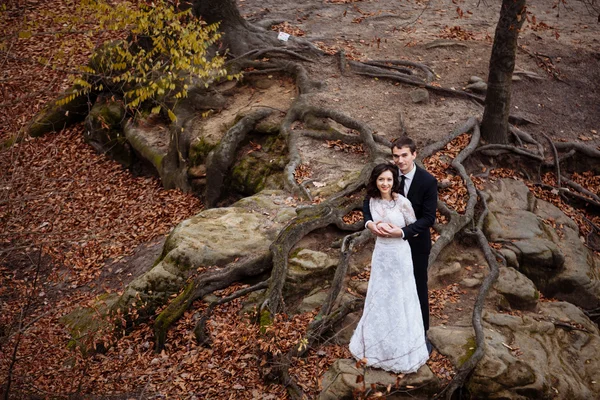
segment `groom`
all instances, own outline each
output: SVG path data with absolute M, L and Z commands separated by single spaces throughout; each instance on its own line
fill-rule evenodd
M 363 205 L 363 213 L 366 227 L 376 236 L 387 237 L 400 237 L 409 242 L 413 261 L 414 274 L 423 320 L 425 332 L 429 330 L 429 311 L 427 282 L 428 278 L 427 270 L 431 244 L 430 227 L 435 223 L 437 203 L 437 180 L 429 173 L 415 164 L 416 152 L 415 142 L 410 138 L 403 136 L 393 142 L 391 146 L 394 164 L 399 168 L 400 176 L 400 192 L 410 200 L 417 219 L 414 223 L 405 227 L 386 230 L 378 228 L 373 222 L 369 206 L 369 197 L 365 198 Z

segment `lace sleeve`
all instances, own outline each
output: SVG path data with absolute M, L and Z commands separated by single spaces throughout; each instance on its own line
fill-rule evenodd
M 405 201 L 402 201 L 400 207 L 401 207 L 401 211 L 406 223 L 406 225 L 409 225 L 415 222 L 416 222 L 416 218 L 412 205 L 409 200 L 404 197 L 401 198 Z

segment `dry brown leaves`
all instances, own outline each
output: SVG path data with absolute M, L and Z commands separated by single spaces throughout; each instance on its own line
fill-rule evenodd
M 55 99 L 58 93 L 68 88 L 68 75 L 76 66 L 87 64 L 90 55 L 81 44 L 91 39 L 96 45 L 106 40 L 120 38 L 118 33 L 105 31 L 91 38 L 82 33 L 84 29 L 89 29 L 90 20 L 80 26 L 67 27 L 72 32 L 61 36 L 52 33 L 67 29 L 58 18 L 74 14 L 78 2 L 52 1 L 41 3 L 35 0 L 27 0 L 21 1 L 7 0 L 3 2 L 7 10 L 0 12 L 0 46 L 5 45 L 0 66 L 0 140 L 1 141 L 16 133 L 48 102 Z M 29 37 L 19 37 L 18 33 L 23 31 L 42 32 Z
M 447 204 L 451 208 L 460 213 L 464 213 L 466 209 L 467 199 L 467 189 L 460 176 L 456 174 L 451 164 L 452 160 L 468 145 L 471 137 L 469 134 L 465 133 L 460 135 L 452 141 L 448 143 L 444 149 L 436 153 L 423 161 L 426 170 L 436 177 L 439 183 L 447 187 L 439 190 L 439 198 Z M 442 217 L 439 221 L 444 224 L 445 218 Z
M 351 60 L 358 61 L 362 60 L 364 58 L 364 54 L 360 52 L 356 49 L 355 45 L 348 41 L 340 41 L 338 40 L 336 44 L 332 45 L 328 45 L 321 41 L 315 41 L 313 44 L 321 50 L 327 54 L 332 55 L 337 54 L 340 50 L 344 50 L 346 58 Z
M 543 31 L 553 29 L 555 28 L 541 21 L 538 21 L 535 15 L 533 15 L 529 12 L 527 12 L 527 17 L 526 17 L 528 24 L 529 28 L 536 32 L 539 31 Z
M 300 37 L 305 36 L 305 31 L 297 27 L 290 24 L 286 21 L 277 25 L 272 25 L 271 30 L 279 32 L 284 32 L 289 34 L 293 36 Z
M 365 152 L 364 147 L 362 143 L 354 144 L 349 144 L 345 143 L 341 140 L 328 140 L 322 145 L 325 147 L 334 149 L 336 151 L 355 154 L 364 154 Z
M 134 177 L 115 162 L 95 153 L 82 139 L 82 126 L 77 126 L 56 134 L 50 134 L 42 138 L 23 142 L 3 152 L 0 167 L 4 173 L 1 180 L 3 202 L 0 206 L 0 219 L 4 228 L 0 238 L 0 246 L 5 250 L 20 250 L 32 246 L 43 246 L 47 253 L 53 256 L 55 263 L 66 267 L 72 272 L 70 283 L 77 286 L 97 277 L 105 261 L 111 258 L 117 260 L 128 254 L 139 244 L 165 234 L 180 221 L 200 211 L 203 207 L 196 197 L 176 191 L 167 191 L 162 189 L 157 179 L 152 177 Z
M 22 338 L 19 355 L 21 360 L 16 365 L 14 386 L 27 393 L 53 397 L 62 397 L 77 390 L 82 395 L 105 395 L 110 392 L 138 398 L 142 392 L 147 396 L 158 395 L 183 399 L 193 392 L 198 398 L 243 399 L 283 399 L 288 397 L 282 385 L 265 385 L 260 372 L 266 364 L 264 352 L 282 353 L 297 345 L 315 312 L 288 317 L 280 315 L 264 335 L 260 333 L 258 325 L 248 317 L 239 314 L 243 304 L 242 298 L 217 307 L 207 325 L 212 339 L 211 349 L 196 345 L 192 331 L 200 314 L 207 306 L 203 301 L 197 301 L 169 332 L 166 349 L 159 354 L 154 353 L 152 326 L 143 325 L 121 339 L 105 353 L 85 357 L 81 352 L 68 349 L 65 343 L 68 338 L 60 321 L 58 309 L 68 311 L 81 304 L 86 304 L 92 298 L 88 293 L 65 299 L 55 306 L 39 311 L 43 317 L 32 325 Z M 316 398 L 320 390 L 320 378 L 337 358 L 349 358 L 350 354 L 345 346 L 327 344 L 308 352 L 306 357 L 294 360 L 290 372 L 310 398 Z M 5 376 L 8 360 L 5 356 L 0 363 L 0 375 Z M 224 296 L 241 287 L 235 287 L 219 293 Z M 14 336 L 7 346 L 14 345 Z
M 430 289 L 429 293 L 430 309 L 431 315 L 439 319 L 444 323 L 447 322 L 449 317 L 443 312 L 447 303 L 451 303 L 455 304 L 460 302 L 461 296 L 465 291 L 460 289 L 460 286 L 457 282 L 440 289 Z
M 449 358 L 436 351 L 433 351 L 427 363 L 432 371 L 440 380 L 448 382 L 452 380 L 456 372 L 452 363 Z
M 346 224 L 353 224 L 359 221 L 363 221 L 363 216 L 362 211 L 354 210 L 344 216 L 342 219 Z
M 312 176 L 312 171 L 309 165 L 305 164 L 299 164 L 296 168 L 294 172 L 294 175 L 295 181 L 299 184 L 308 179 Z
M 448 39 L 452 39 L 465 41 L 470 40 L 477 40 L 476 35 L 472 32 L 465 29 L 459 26 L 452 26 L 454 27 L 445 26 L 437 36 L 441 38 Z

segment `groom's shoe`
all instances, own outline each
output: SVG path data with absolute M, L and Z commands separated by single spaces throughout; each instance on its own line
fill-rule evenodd
M 431 343 L 427 337 L 426 339 L 426 344 L 427 350 L 429 355 L 431 355 L 432 351 L 433 351 L 433 347 Z

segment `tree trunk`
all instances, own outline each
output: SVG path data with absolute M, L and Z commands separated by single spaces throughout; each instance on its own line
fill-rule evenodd
M 194 0 L 192 4 L 193 13 L 196 17 L 200 17 L 209 24 L 220 23 L 219 27 L 219 31 L 223 33 L 221 40 L 220 52 L 224 53 L 226 49 L 234 56 L 239 56 L 251 50 L 272 46 L 280 45 L 276 39 L 276 35 L 272 32 L 269 32 L 254 26 L 247 22 L 241 15 L 236 4 L 235 0 Z
M 246 21 L 241 16 L 234 0 L 197 0 L 193 2 L 193 12 L 197 17 L 201 17 L 209 24 L 220 22 L 220 26 L 221 30 L 228 30 L 228 29 L 246 25 Z
M 526 0 L 503 0 L 501 8 L 499 21 L 496 28 L 494 41 L 490 60 L 487 95 L 485 101 L 485 108 L 481 126 L 483 139 L 489 143 L 508 143 L 508 120 L 510 112 L 511 89 L 512 83 L 512 74 L 514 70 L 518 35 L 525 18 L 526 6 Z

